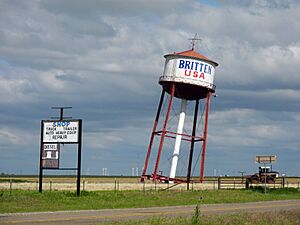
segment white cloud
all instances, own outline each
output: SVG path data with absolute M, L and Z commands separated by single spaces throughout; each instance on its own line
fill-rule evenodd
M 290 143 L 298 143 L 298 134 L 300 130 L 299 126 L 292 126 L 295 124 L 295 120 L 291 120 L 297 113 L 289 113 L 265 111 L 259 111 L 251 109 L 231 109 L 224 111 L 220 111 L 213 113 L 210 117 L 210 127 L 209 142 L 214 146 L 222 146 L 228 148 L 225 146 L 248 147 L 254 148 L 271 145 L 277 145 L 277 147 L 284 147 L 290 146 Z M 235 151 L 234 148 L 231 150 Z
M 25 130 L 16 128 L 14 127 L 2 127 L 0 130 L 0 141 L 2 145 L 15 145 L 19 148 L 23 146 L 27 146 L 26 143 L 30 142 L 32 139 L 32 135 Z

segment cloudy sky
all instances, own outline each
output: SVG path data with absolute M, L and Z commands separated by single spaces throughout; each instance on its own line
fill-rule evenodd
M 133 0 L 90 0 L 86 1 L 76 0 L 0 0 L 0 173 L 37 174 L 39 165 L 40 121 L 59 115 L 51 106 L 73 106 L 65 115 L 83 119 L 83 144 L 82 169 L 84 174 L 102 175 L 102 168 L 108 168 L 110 175 L 130 175 L 132 168 L 138 167 L 140 172 L 143 164 L 161 90 L 158 79 L 163 70 L 165 54 L 187 50 L 191 47 L 189 40 L 196 32 L 202 40 L 196 44 L 196 50 L 219 63 L 216 72 L 215 81 L 218 97 L 212 99 L 205 170 L 205 175 L 238 175 L 238 171 L 255 172 L 258 166 L 254 161 L 255 155 L 277 155 L 278 160 L 274 167 L 279 171 L 288 175 L 300 175 L 300 78 L 300 2 L 296 0 L 224 0 L 220 1 L 182 0 L 147 1 Z M 64 145 L 61 154 L 61 167 L 76 166 L 76 145 Z M 167 139 L 160 169 L 168 174 L 172 142 Z M 178 167 L 178 173 L 184 173 L 189 146 L 182 143 L 181 162 Z M 199 164 L 197 160 L 201 148 L 197 146 L 193 175 L 199 175 Z M 174 104 L 173 115 L 169 128 L 176 127 L 176 113 L 178 103 Z M 192 112 L 188 113 L 186 129 L 190 128 Z M 153 162 L 152 156 L 148 172 L 152 172 Z M 192 102 L 188 107 L 192 111 Z

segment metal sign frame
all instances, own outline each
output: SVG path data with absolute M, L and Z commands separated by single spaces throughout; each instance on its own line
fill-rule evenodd
M 40 158 L 39 179 L 39 192 L 42 192 L 42 188 L 43 182 L 42 183 L 43 177 L 43 170 L 77 170 L 77 196 L 81 195 L 80 194 L 80 188 L 81 168 L 81 160 L 82 140 L 82 120 L 80 119 L 64 119 L 60 120 L 42 120 L 41 123 L 41 132 L 40 153 Z M 77 163 L 77 167 L 75 168 L 55 168 L 43 167 L 43 158 L 44 144 L 59 144 L 57 145 L 64 144 L 77 144 L 77 148 L 78 148 L 77 152 L 78 158 Z M 51 142 L 47 141 L 45 143 L 44 138 L 44 131 L 45 123 L 65 123 L 78 122 L 78 126 L 77 135 L 78 133 L 77 141 L 70 141 L 72 142 L 64 141 L 55 141 Z
M 53 143 L 72 144 L 76 144 L 78 143 L 79 133 L 79 120 L 68 120 L 64 119 L 62 120 L 43 120 L 43 142 L 48 144 Z M 73 130 L 68 130 L 69 125 L 73 125 L 74 126 L 70 128 Z M 67 139 L 72 139 L 71 141 Z M 76 128 L 75 130 L 72 128 Z
M 255 160 L 257 164 L 258 163 L 272 163 L 276 162 L 277 158 L 276 155 L 267 155 L 269 156 L 265 155 L 259 155 L 261 156 L 256 156 Z
M 267 181 L 266 176 L 266 164 L 271 164 L 276 162 L 277 158 L 277 156 L 275 155 L 259 155 L 261 156 L 256 156 L 255 161 L 256 163 L 263 164 L 265 169 L 264 178 L 264 193 L 266 193 L 266 179 Z

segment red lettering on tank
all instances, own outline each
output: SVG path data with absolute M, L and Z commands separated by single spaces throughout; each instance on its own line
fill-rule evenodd
M 191 71 L 190 69 L 188 74 L 187 71 L 189 70 L 185 70 L 185 76 L 190 76 L 191 75 Z
M 199 77 L 200 78 L 201 78 L 205 79 L 204 74 L 205 73 L 201 73 Z
M 198 73 L 199 72 L 195 71 L 194 70 L 193 77 L 197 78 L 198 77 Z

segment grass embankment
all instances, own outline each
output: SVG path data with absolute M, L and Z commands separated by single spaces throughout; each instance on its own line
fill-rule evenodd
M 209 190 L 189 192 L 178 192 L 174 191 L 156 192 L 126 191 L 117 192 L 111 191 L 94 191 L 89 192 L 83 191 L 80 197 L 76 197 L 75 192 L 61 191 L 55 191 L 51 192 L 47 191 L 40 193 L 36 191 L 29 191 L 13 190 L 11 194 L 10 194 L 9 190 L 0 190 L 0 213 L 28 212 L 41 211 L 77 210 L 90 209 L 102 209 L 125 208 L 141 207 L 160 206 L 183 205 L 190 205 L 199 203 L 199 200 L 202 196 L 201 204 L 220 203 L 247 202 L 272 200 L 295 199 L 300 199 L 300 189 L 288 188 L 286 189 L 269 189 L 265 195 L 260 189 L 236 190 L 221 190 L 217 191 Z
M 188 217 L 182 218 L 166 218 L 168 217 L 160 218 L 154 218 L 146 220 L 136 220 L 116 222 L 112 222 L 104 223 L 104 225 L 239 225 L 243 224 L 252 225 L 300 225 L 300 215 L 299 211 L 295 210 L 287 211 L 276 212 L 272 212 L 264 213 L 266 212 L 256 213 L 246 213 L 223 215 L 201 215 L 201 208 L 199 218 L 195 218 L 195 213 L 192 218 Z

